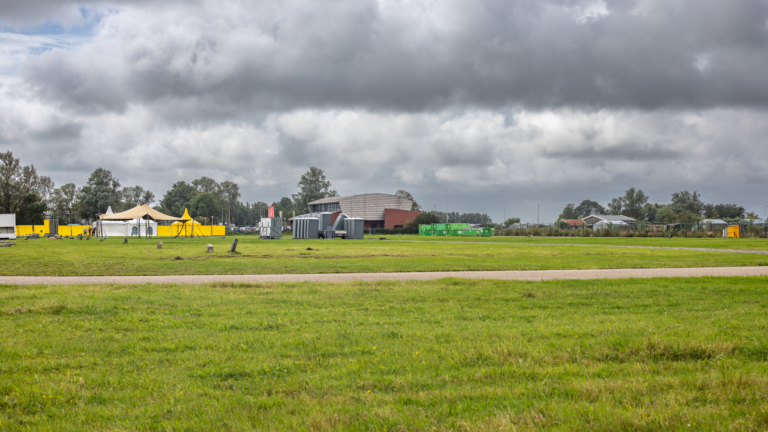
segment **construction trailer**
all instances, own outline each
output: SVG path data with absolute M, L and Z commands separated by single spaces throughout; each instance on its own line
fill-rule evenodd
M 258 230 L 259 230 L 260 239 L 282 239 L 282 217 L 273 217 L 271 218 L 262 218 L 259 224 Z
M 16 239 L 16 214 L 0 214 L 0 239 L 5 239 L 12 240 Z

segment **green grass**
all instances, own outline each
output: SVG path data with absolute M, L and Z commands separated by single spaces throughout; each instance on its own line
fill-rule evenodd
M 187 274 L 246 274 L 439 271 L 628 268 L 745 266 L 768 265 L 768 255 L 764 255 L 668 250 L 559 246 L 532 243 L 526 244 L 490 245 L 485 241 L 467 240 L 460 244 L 433 241 L 413 242 L 368 240 L 262 240 L 247 236 L 240 238 L 237 253 L 228 253 L 234 237 L 221 238 L 163 239 L 163 250 L 156 249 L 156 240 L 131 239 L 127 245 L 122 244 L 122 239 L 96 240 L 18 240 L 16 246 L 0 249 L 3 264 L 0 268 L 0 275 L 57 276 L 82 275 L 164 275 Z M 700 247 L 701 243 L 687 243 L 679 239 L 673 244 Z M 214 244 L 215 254 L 206 254 L 206 243 Z M 624 243 L 644 239 L 623 239 Z M 712 241 L 713 245 L 726 244 Z
M 323 284 L 79 286 L 0 286 L 0 430 L 537 430 L 726 430 L 759 431 L 768 429 L 768 278 L 761 277 L 529 282 L 446 280 L 426 282 Z
M 728 238 L 685 238 L 675 237 L 671 238 L 629 237 L 506 237 L 502 236 L 488 237 L 447 237 L 411 235 L 405 236 L 388 235 L 383 237 L 395 240 L 469 242 L 489 243 L 534 244 L 563 244 L 586 245 L 610 245 L 633 246 L 676 247 L 683 247 L 721 249 L 757 250 L 768 251 L 768 239 L 760 239 L 746 238 L 742 239 Z

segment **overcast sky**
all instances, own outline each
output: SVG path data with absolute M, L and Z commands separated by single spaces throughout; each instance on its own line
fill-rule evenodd
M 9 150 L 55 182 L 83 184 L 97 166 L 111 170 L 124 186 L 141 185 L 161 198 L 174 182 L 207 176 L 239 183 L 243 201 L 273 201 L 296 192 L 300 175 L 313 165 L 322 168 L 340 195 L 409 190 L 424 208 L 489 214 L 495 221 L 514 215 L 535 222 L 537 204 L 541 204 L 541 221 L 552 222 L 567 203 L 590 199 L 604 204 L 631 187 L 643 189 L 653 202 L 667 203 L 673 191 L 698 190 L 706 202 L 739 204 L 762 215 L 768 192 L 768 0 L 618 0 L 613 2 L 566 0 L 428 0 L 134 1 L 0 0 L 0 150 Z

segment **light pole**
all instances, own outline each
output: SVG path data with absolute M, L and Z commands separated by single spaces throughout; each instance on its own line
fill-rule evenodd
M 539 225 L 539 212 L 540 204 L 537 204 L 537 225 Z

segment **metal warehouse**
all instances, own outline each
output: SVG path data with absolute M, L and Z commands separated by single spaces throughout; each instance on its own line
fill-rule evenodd
M 311 214 L 331 212 L 333 223 L 342 212 L 349 218 L 358 218 L 364 220 L 364 229 L 377 228 L 385 228 L 390 229 L 402 227 L 405 223 L 415 218 L 420 212 L 411 211 L 413 201 L 393 195 L 376 193 L 326 198 L 310 202 L 308 206 Z

